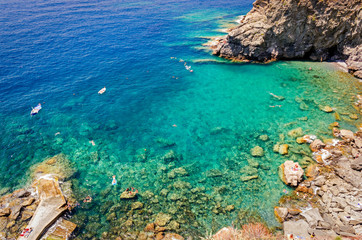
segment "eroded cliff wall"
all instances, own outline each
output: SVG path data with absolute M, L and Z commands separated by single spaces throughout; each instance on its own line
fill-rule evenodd
M 256 0 L 253 5 L 253 9 L 243 18 L 240 25 L 232 30 L 225 38 L 221 39 L 214 50 L 214 54 L 226 58 L 242 60 L 251 60 L 264 62 L 279 59 L 295 59 L 302 58 L 321 61 L 338 59 L 345 60 L 351 72 L 355 74 L 357 77 L 362 78 L 362 0 Z

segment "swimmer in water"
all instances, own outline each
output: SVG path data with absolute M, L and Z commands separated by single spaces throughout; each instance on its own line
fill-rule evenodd
M 112 181 L 112 185 L 116 185 L 117 183 L 117 181 L 115 177 L 117 176 L 113 175 L 112 178 L 113 178 Z

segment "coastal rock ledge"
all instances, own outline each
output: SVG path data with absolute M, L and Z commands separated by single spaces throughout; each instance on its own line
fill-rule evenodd
M 335 0 L 331 1 L 313 0 L 256 0 L 253 4 L 252 10 L 241 20 L 240 25 L 231 30 L 227 36 L 215 40 L 211 45 L 214 54 L 225 58 L 242 61 L 251 61 L 266 62 L 281 59 L 310 59 L 315 61 L 336 60 L 346 61 L 350 73 L 354 74 L 357 78 L 362 78 L 362 36 L 361 32 L 362 26 L 362 0 L 356 0 L 343 1 Z

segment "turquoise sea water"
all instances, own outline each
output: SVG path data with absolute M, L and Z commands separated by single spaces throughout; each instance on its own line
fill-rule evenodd
M 305 133 L 315 134 L 322 138 L 330 138 L 329 124 L 335 121 L 334 115 L 321 112 L 320 107 L 330 105 L 343 117 L 339 124 L 354 131 L 357 122 L 347 115 L 358 112 L 352 107 L 353 96 L 362 89 L 356 80 L 331 65 L 306 62 L 280 62 L 266 65 L 236 64 L 220 60 L 200 48 L 206 37 L 221 35 L 215 30 L 224 27 L 252 8 L 251 1 L 114 1 L 23 1 L 0 2 L 0 122 L 1 150 L 0 188 L 3 194 L 28 183 L 29 167 L 59 153 L 64 153 L 76 169 L 73 181 L 73 189 L 79 202 L 87 195 L 93 196 L 93 202 L 77 210 L 71 218 L 80 226 L 77 236 L 82 239 L 89 239 L 122 224 L 130 218 L 126 211 L 113 209 L 130 204 L 119 200 L 120 192 L 131 185 L 140 191 L 139 201 L 145 204 L 145 211 L 136 213 L 143 220 L 138 225 L 135 218 L 133 230 L 140 230 L 160 212 L 170 213 L 180 224 L 180 234 L 198 236 L 236 221 L 244 210 L 259 216 L 270 226 L 277 226 L 272 210 L 287 187 L 277 177 L 277 167 L 286 160 L 302 161 L 301 150 L 308 153 L 308 148 L 296 145 L 293 138 L 286 135 L 289 130 L 301 127 Z M 272 151 L 277 142 L 290 144 L 290 154 L 284 157 Z M 265 157 L 253 158 L 249 150 L 258 145 L 264 149 Z M 43 108 L 38 115 L 30 117 L 30 110 L 40 102 Z M 181 167 L 188 173 L 170 177 L 170 173 Z M 257 179 L 243 182 L 240 176 L 258 175 Z M 111 186 L 111 175 L 117 175 L 118 186 Z M 274 100 L 270 93 L 285 97 L 283 101 Z M 187 72 L 181 59 L 193 68 L 193 72 Z M 228 205 L 235 205 L 235 210 L 230 212 L 223 210 Z M 104 85 L 108 90 L 102 95 L 96 94 Z M 258 136 L 267 134 L 269 141 L 263 142 Z M 175 154 L 173 159 L 164 158 L 171 150 Z M 115 210 L 117 219 L 106 219 Z

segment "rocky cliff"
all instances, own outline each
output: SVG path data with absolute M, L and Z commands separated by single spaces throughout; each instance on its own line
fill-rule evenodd
M 243 18 L 240 25 L 232 30 L 227 36 L 220 39 L 214 47 L 214 54 L 226 58 L 240 60 L 265 62 L 280 59 L 309 59 L 317 61 L 332 60 L 342 60 L 346 61 L 350 72 L 357 77 L 362 78 L 362 0 L 256 0 L 251 11 Z

